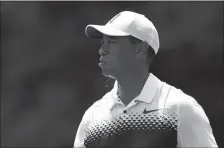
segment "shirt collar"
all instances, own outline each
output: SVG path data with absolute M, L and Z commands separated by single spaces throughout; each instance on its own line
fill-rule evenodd
M 142 101 L 146 103 L 151 103 L 153 99 L 156 94 L 157 89 L 158 89 L 161 82 L 158 78 L 151 73 L 150 73 L 144 85 L 142 90 L 141 91 L 140 95 L 135 98 L 137 100 Z M 117 81 L 115 81 L 113 89 L 111 90 L 112 92 L 112 97 L 114 98 L 118 98 L 117 94 L 118 86 Z

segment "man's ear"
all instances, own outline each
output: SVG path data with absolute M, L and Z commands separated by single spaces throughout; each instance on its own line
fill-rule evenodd
M 148 48 L 149 46 L 147 42 L 143 41 L 144 42 L 141 42 L 138 44 L 136 52 L 137 56 L 137 57 L 141 58 L 147 56 L 148 54 Z

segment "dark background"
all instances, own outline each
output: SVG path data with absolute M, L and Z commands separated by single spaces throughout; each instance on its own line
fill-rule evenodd
M 186 93 L 194 97 L 204 109 L 210 121 L 213 131 L 215 137 L 219 147 L 224 147 L 223 135 L 224 127 L 223 129 L 224 119 L 223 115 L 224 109 L 224 90 L 223 79 L 224 75 L 223 66 L 223 2 L 1 2 L 1 138 L 3 147 L 9 146 L 16 147 L 39 147 L 70 146 L 72 148 L 77 128 L 84 112 L 92 103 L 101 98 L 104 94 L 112 88 L 113 84 L 113 80 L 108 80 L 101 75 L 101 70 L 97 65 L 99 59 L 98 50 L 100 47 L 100 43 L 85 36 L 84 30 L 87 24 L 104 24 L 116 14 L 123 10 L 129 10 L 144 14 L 153 22 L 159 33 L 161 46 L 156 60 L 151 71 L 160 79 L 176 87 L 181 89 Z

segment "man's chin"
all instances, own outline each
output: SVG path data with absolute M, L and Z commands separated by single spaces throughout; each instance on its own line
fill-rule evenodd
M 102 71 L 103 76 L 108 77 L 110 77 L 111 74 L 107 71 L 103 70 Z
M 103 76 L 111 78 L 115 79 L 114 78 L 116 77 L 113 76 L 112 72 L 109 71 L 109 69 L 106 69 L 102 68 L 102 72 Z

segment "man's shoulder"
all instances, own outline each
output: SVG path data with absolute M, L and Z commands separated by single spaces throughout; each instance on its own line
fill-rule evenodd
M 86 113 L 91 113 L 98 108 L 101 108 L 107 105 L 108 105 L 109 101 L 111 101 L 111 92 L 107 92 L 104 96 L 93 103 L 86 111 Z
M 172 104 L 179 107 L 179 110 L 181 110 L 181 114 L 185 114 L 185 113 L 187 114 L 196 110 L 198 111 L 199 110 L 203 110 L 201 106 L 196 100 L 195 98 L 181 90 L 182 89 L 179 89 L 171 85 L 167 84 L 170 88 L 168 97 L 166 98 L 170 101 L 167 102 L 173 102 Z
M 193 106 L 195 105 L 200 106 L 196 100 L 190 95 L 182 90 L 164 82 L 164 86 L 165 84 L 167 89 L 166 91 L 168 92 L 167 95 L 166 100 L 166 104 L 168 104 L 170 106 L 176 107 L 175 106 L 179 108 L 179 107 L 183 107 L 182 108 L 187 105 L 188 106 Z
M 177 99 L 182 101 L 183 100 L 187 100 L 185 99 L 193 101 L 195 100 L 192 96 L 185 92 L 181 89 L 180 88 L 176 88 L 175 86 L 165 83 L 164 85 L 167 85 L 169 89 L 168 91 L 169 91 L 168 97 L 171 99 Z

